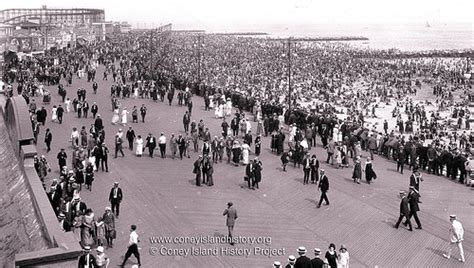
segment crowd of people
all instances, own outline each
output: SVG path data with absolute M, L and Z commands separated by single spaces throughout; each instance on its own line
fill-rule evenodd
M 263 164 L 260 159 L 263 137 L 271 136 L 270 150 L 281 159 L 283 172 L 291 160 L 294 167 L 303 168 L 304 184 L 315 183 L 322 192 L 318 207 L 324 202 L 329 205 L 328 196 L 329 182 L 320 162 L 311 150 L 319 140 L 327 153 L 326 164 L 341 168 L 354 167 L 352 179 L 359 185 L 364 171 L 367 184 L 377 178 L 372 161 L 377 154 L 396 161 L 398 170 L 403 174 L 404 164 L 412 169 L 449 177 L 462 183 L 471 184 L 470 174 L 474 166 L 472 151 L 474 135 L 470 130 L 469 90 L 472 84 L 462 75 L 470 70 L 470 62 L 463 59 L 417 58 L 385 58 L 385 52 L 360 50 L 341 43 L 321 42 L 284 42 L 268 39 L 215 36 L 206 36 L 204 43 L 196 42 L 196 35 L 164 34 L 154 63 L 147 55 L 150 41 L 148 34 L 130 34 L 117 36 L 107 41 L 74 48 L 47 51 L 44 55 L 8 63 L 4 79 L 8 84 L 16 83 L 17 94 L 24 97 L 29 106 L 33 131 L 37 140 L 40 128 L 47 123 L 48 113 L 44 106 L 39 110 L 34 97 L 52 94 L 45 87 L 57 86 L 62 103 L 51 106 L 51 121 L 62 124 L 64 113 L 74 112 L 77 118 L 88 119 L 91 111 L 93 122 L 88 130 L 85 126 L 73 128 L 70 138 L 70 164 L 66 163 L 69 154 L 62 148 L 56 157 L 60 174 L 46 190 L 63 229 L 77 233 L 78 239 L 86 250 L 95 245 L 99 253 L 104 253 L 104 246 L 112 247 L 112 242 L 116 235 L 115 220 L 118 216 L 122 193 L 116 182 L 111 190 L 109 200 L 111 204 L 98 218 L 80 197 L 83 185 L 89 192 L 99 169 L 108 173 L 108 149 L 103 119 L 99 113 L 108 109 L 91 100 L 98 90 L 96 71 L 99 64 L 104 66 L 103 80 L 114 80 L 110 92 L 112 116 L 110 123 L 129 127 L 125 134 L 121 128 L 114 136 L 114 158 L 125 157 L 123 150 L 124 140 L 128 140 L 128 148 L 139 158 L 147 148 L 149 157 L 154 157 L 154 149 L 159 149 L 161 158 L 190 157 L 191 151 L 199 155 L 192 166 L 197 186 L 214 186 L 214 166 L 223 161 L 236 166 L 245 166 L 243 177 L 249 189 L 257 190 L 262 179 Z M 138 101 L 167 102 L 171 106 L 176 97 L 179 106 L 187 107 L 183 119 L 184 134 L 166 136 L 163 132 L 157 139 L 151 132 L 146 137 L 136 133 L 130 123 L 144 122 L 148 111 L 145 104 L 134 106 L 129 110 L 121 105 L 121 99 L 134 99 Z M 194 95 L 203 96 L 205 110 L 214 110 L 215 120 L 222 120 L 220 133 L 213 136 L 204 121 L 192 119 Z M 338 262 L 347 267 L 350 259 L 344 245 L 338 256 L 332 243 L 325 258 L 331 267 Z M 385 119 L 383 126 L 376 122 L 380 108 L 395 103 L 392 115 L 397 122 L 391 126 Z M 53 175 L 45 155 L 35 159 L 35 167 L 41 180 Z M 86 74 L 92 90 L 92 98 L 83 87 L 76 90 L 76 96 L 70 96 L 72 79 L 82 79 Z M 431 87 L 436 103 L 415 101 L 414 96 L 423 86 Z M 44 139 L 49 153 L 53 135 L 48 128 Z M 362 168 L 361 160 L 363 150 L 370 154 Z M 406 215 L 414 216 L 421 227 L 416 213 Z M 290 257 L 289 263 L 301 260 Z

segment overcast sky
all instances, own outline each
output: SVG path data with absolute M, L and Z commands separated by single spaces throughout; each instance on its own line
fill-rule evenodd
M 146 26 L 150 27 L 168 23 L 205 28 L 209 26 L 272 24 L 278 23 L 285 24 L 300 24 L 323 23 L 334 24 L 357 23 L 367 24 L 380 23 L 424 23 L 428 20 L 431 24 L 440 23 L 453 23 L 462 22 L 473 23 L 472 14 L 474 7 L 473 0 L 373 0 L 235 0 L 231 1 L 227 0 L 119 0 L 20 0 L 12 1 L 2 0 L 0 4 L 0 9 L 13 8 L 38 8 L 46 4 L 49 8 L 58 7 L 84 7 L 105 9 L 106 19 L 113 21 L 129 21 L 135 28 L 138 22 L 140 27 Z

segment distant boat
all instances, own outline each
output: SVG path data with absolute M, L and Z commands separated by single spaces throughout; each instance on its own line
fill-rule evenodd
M 428 28 L 432 27 L 431 26 L 427 20 L 426 22 L 426 27 Z

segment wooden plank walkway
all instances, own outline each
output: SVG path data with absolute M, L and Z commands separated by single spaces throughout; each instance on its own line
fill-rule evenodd
M 282 172 L 279 158 L 267 149 L 270 143 L 269 138 L 263 138 L 264 149 L 260 158 L 263 163 L 263 179 L 259 190 L 254 191 L 243 188 L 244 167 L 235 167 L 226 163 L 219 163 L 214 166 L 214 187 L 195 187 L 192 165 L 198 154 L 193 152 L 191 159 L 151 158 L 146 156 L 138 158 L 125 148 L 126 157 L 113 159 L 113 136 L 120 127 L 125 133 L 128 127 L 110 125 L 112 113 L 109 95 L 111 82 L 98 80 L 99 92 L 93 96 L 90 82 L 74 79 L 72 87 L 68 88 L 68 96 L 72 99 L 78 86 L 86 88 L 89 105 L 96 101 L 105 124 L 107 145 L 112 152 L 109 156 L 109 173 L 97 172 L 92 192 L 84 191 L 80 194 L 87 204 L 94 209 L 96 216 L 101 215 L 108 204 L 108 194 L 114 181 L 119 181 L 124 193 L 120 218 L 117 224 L 118 236 L 114 248 L 105 250 L 114 265 L 119 263 L 126 249 L 130 224 L 137 224 L 141 242 L 142 267 L 268 267 L 276 260 L 286 263 L 288 255 L 296 255 L 297 246 L 307 246 L 311 258 L 313 248 L 318 247 L 325 251 L 331 241 L 338 246 L 345 244 L 350 252 L 352 267 L 474 267 L 473 249 L 474 229 L 473 190 L 443 177 L 439 177 L 423 174 L 425 180 L 421 186 L 422 202 L 420 216 L 424 230 L 407 231 L 403 227 L 397 230 L 392 227 L 398 217 L 399 200 L 398 190 L 408 189 L 410 170 L 401 175 L 395 172 L 395 163 L 376 157 L 374 167 L 379 177 L 374 184 L 354 185 L 351 179 L 352 169 L 335 169 L 322 163 L 330 180 L 329 198 L 332 205 L 316 209 L 319 194 L 316 185 L 302 185 L 303 170 L 290 166 L 287 172 Z M 284 249 L 284 256 L 263 256 L 253 253 L 248 257 L 219 254 L 215 256 L 150 256 L 150 247 L 161 247 L 148 241 L 151 236 L 210 236 L 226 234 L 225 219 L 222 213 L 228 201 L 233 201 L 239 215 L 235 229 L 235 235 L 254 237 L 271 237 L 271 248 Z M 165 103 L 139 99 L 124 99 L 121 106 L 130 108 L 145 103 L 148 108 L 147 123 L 130 124 L 144 138 L 149 131 L 157 136 L 163 131 L 169 137 L 171 133 L 184 133 L 181 120 L 185 107 L 178 107 L 175 101 L 171 107 Z M 44 152 L 57 175 L 56 155 L 61 147 L 69 148 L 69 138 L 72 127 L 90 126 L 92 119 L 77 119 L 73 113 L 68 113 L 62 125 L 48 121 L 46 127 L 51 128 L 53 135 L 52 151 L 46 154 L 44 141 L 44 126 L 39 137 L 39 152 Z M 442 257 L 448 245 L 449 214 L 457 214 L 464 226 L 466 263 L 462 265 L 453 259 L 447 260 Z M 194 97 L 193 119 L 203 119 L 213 134 L 220 133 L 220 120 L 213 119 L 213 112 L 204 111 L 202 98 Z M 253 249 L 257 246 L 265 248 L 266 245 L 236 244 L 235 249 Z M 312 150 L 322 162 L 326 155 L 320 146 Z M 170 248 L 192 248 L 190 244 L 163 244 Z M 47 109 L 60 102 L 60 98 L 54 91 L 52 103 Z M 225 244 L 219 245 L 199 245 L 204 248 L 229 247 Z M 127 265 L 132 265 L 136 261 L 132 256 Z M 102 65 L 97 73 L 102 73 Z M 72 153 L 67 149 L 69 158 Z

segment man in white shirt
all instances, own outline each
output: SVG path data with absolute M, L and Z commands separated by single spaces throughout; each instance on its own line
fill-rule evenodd
M 464 232 L 463 227 L 460 221 L 458 221 L 456 215 L 450 215 L 451 228 L 450 229 L 450 247 L 448 251 L 448 254 L 443 254 L 444 258 L 450 259 L 453 248 L 458 247 L 459 249 L 460 254 L 461 258 L 458 260 L 461 262 L 465 262 L 465 258 L 462 244 Z
M 121 265 L 119 265 L 123 267 L 130 256 L 133 254 L 136 258 L 138 262 L 138 266 L 141 266 L 140 257 L 140 255 L 138 249 L 138 244 L 139 240 L 138 235 L 136 232 L 136 225 L 131 225 L 130 236 L 129 240 L 129 244 L 128 249 L 126 253 L 123 261 Z
M 162 131 L 161 134 L 159 138 L 158 139 L 158 144 L 160 149 L 161 157 L 162 158 L 166 158 L 166 137 Z

